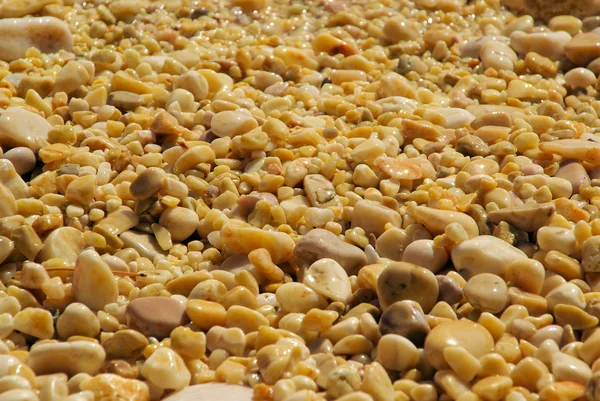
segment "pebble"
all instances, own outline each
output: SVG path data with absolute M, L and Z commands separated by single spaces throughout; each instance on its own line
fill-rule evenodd
M 190 92 L 194 97 L 194 101 L 200 101 L 206 99 L 208 95 L 209 91 L 209 87 L 208 82 L 204 76 L 196 71 L 192 70 L 178 76 L 173 82 L 173 88 L 176 89 L 182 88 Z
M 453 247 L 451 253 L 451 258 L 455 268 L 459 271 L 465 270 L 465 272 L 471 276 L 483 273 L 491 273 L 504 278 L 506 273 L 507 267 L 516 260 L 523 260 L 527 259 L 526 254 L 519 249 L 496 237 L 486 235 L 482 235 L 465 241 Z
M 582 245 L 582 256 L 581 261 L 582 269 L 586 272 L 600 272 L 600 236 L 592 236 L 585 240 Z
M 61 50 L 71 51 L 73 46 L 73 37 L 67 24 L 59 19 L 49 16 L 43 17 L 5 18 L 0 20 L 0 59 L 9 62 L 24 57 L 27 49 L 34 47 L 38 49 L 43 53 L 55 53 Z M 35 4 L 40 4 L 43 2 L 29 2 Z M 18 0 L 12 2 L 13 4 L 18 2 Z M 0 8 L 0 15 L 3 11 Z M 49 0 L 43 0 L 44 3 Z
M 26 174 L 33 170 L 36 165 L 36 159 L 35 155 L 33 151 L 27 147 L 16 147 L 5 152 L 2 158 L 10 161 L 13 165 L 17 174 L 22 175 Z
M 91 378 L 80 383 L 79 388 L 83 391 L 89 391 L 93 393 L 94 397 L 99 399 L 104 398 L 125 398 L 131 401 L 150 401 L 150 392 L 147 384 L 139 380 L 134 380 L 122 377 L 116 374 L 104 373 Z
M 302 283 L 290 282 L 282 285 L 276 290 L 276 298 L 282 310 L 288 313 L 306 313 L 314 308 L 319 308 L 323 309 L 326 307 L 327 303 L 326 299 Z
M 79 88 L 82 85 L 86 84 L 91 79 L 87 69 L 82 64 L 75 61 L 69 61 L 60 71 L 56 79 L 51 95 L 55 94 L 59 92 L 64 92 L 69 95 Z
M 246 133 L 258 127 L 258 123 L 251 115 L 237 111 L 232 111 L 228 110 L 217 113 L 211 118 L 211 129 L 214 134 L 219 137 L 230 137 L 232 138 Z
M 359 227 L 363 229 L 367 235 L 372 233 L 376 236 L 380 236 L 385 231 L 385 227 L 388 223 L 396 227 L 400 226 L 401 219 L 399 213 L 373 201 L 367 200 L 361 200 L 355 204 L 351 219 L 352 228 Z
M 377 346 L 377 360 L 383 367 L 389 370 L 404 372 L 416 367 L 419 357 L 417 347 L 410 341 L 406 338 L 402 336 L 394 334 L 387 334 L 382 336 Z
M 571 183 L 574 193 L 579 193 L 579 188 L 583 185 L 590 185 L 591 180 L 587 172 L 580 162 L 575 160 L 566 160 L 561 163 L 559 168 L 556 172 L 554 176 L 568 180 Z
M 594 73 L 587 69 L 582 67 L 578 67 L 571 70 L 565 74 L 565 79 L 567 86 L 573 89 L 580 88 L 586 88 L 595 85 L 596 81 L 596 77 Z
M 336 301 L 346 304 L 352 294 L 352 290 L 350 281 L 348 275 L 342 266 L 332 259 L 320 259 L 312 264 L 305 273 L 303 281 L 304 284 L 322 296 L 335 302 Z
M 510 208 L 506 208 L 492 211 L 488 213 L 488 219 L 498 225 L 502 220 L 506 222 L 517 229 L 529 232 L 533 232 L 544 226 L 548 220 L 548 218 L 554 214 L 556 210 L 555 204 L 551 202 L 546 203 L 528 204 L 521 206 L 517 206 Z
M 533 51 L 554 61 L 559 60 L 567 52 L 567 48 L 573 39 L 568 33 L 563 31 L 551 32 L 538 32 L 526 33 L 518 31 L 512 33 L 510 37 L 510 45 L 517 53 L 526 54 Z
M 191 374 L 185 364 L 185 361 L 175 352 L 169 348 L 161 347 L 154 351 L 144 363 L 141 370 L 142 375 L 151 383 L 155 386 L 162 389 L 167 389 L 180 390 L 189 385 L 191 380 Z
M 166 228 L 171 235 L 172 242 L 182 242 L 195 232 L 199 223 L 199 217 L 193 210 L 181 207 L 174 207 L 166 210 L 162 213 L 159 220 L 159 224 Z
M 134 93 L 126 91 L 112 91 L 108 96 L 107 100 L 107 104 L 114 106 L 119 109 L 122 110 L 130 111 L 134 110 L 141 105 L 141 98 L 139 94 Z
M 81 253 L 77 259 L 73 275 L 73 296 L 76 301 L 86 305 L 93 310 L 102 310 L 108 304 L 116 302 L 119 294 L 117 283 L 113 274 L 108 266 L 96 251 L 92 250 L 86 250 Z
M 64 339 L 67 339 L 72 336 L 81 336 L 93 338 L 97 337 L 100 332 L 100 324 L 95 314 L 85 305 L 80 303 L 75 302 L 67 306 L 56 322 L 56 329 L 59 336 Z
M 73 376 L 80 373 L 86 373 L 90 375 L 97 373 L 104 362 L 106 354 L 102 346 L 94 342 L 86 340 L 76 340 L 62 343 L 49 343 L 39 344 L 32 348 L 27 357 L 26 363 L 37 375 L 41 375 L 57 373 L 65 373 L 70 376 Z
M 502 42 L 494 40 L 485 41 L 481 46 L 480 55 L 484 68 L 493 68 L 498 71 L 503 70 L 514 70 L 514 64 L 517 60 L 517 55 L 508 45 Z
M 481 49 L 484 44 L 489 41 L 497 41 L 506 44 L 510 44 L 510 38 L 503 36 L 499 36 L 485 35 L 471 38 L 464 42 L 461 47 L 461 56 L 464 57 L 476 58 L 480 56 Z
M 448 260 L 448 254 L 445 248 L 436 247 L 433 240 L 426 239 L 422 239 L 410 243 L 405 249 L 402 255 L 402 261 L 424 267 L 434 273 L 436 273 L 444 267 Z
M 415 210 L 414 214 L 418 222 L 422 224 L 434 235 L 439 235 L 444 233 L 446 228 L 450 223 L 455 222 L 461 225 L 465 230 L 470 239 L 479 235 L 479 228 L 473 218 L 466 214 L 452 211 L 436 209 L 425 206 L 418 206 Z
M 328 230 L 316 228 L 310 231 L 304 235 L 296 245 L 294 249 L 294 260 L 298 266 L 304 266 L 308 267 L 318 260 L 327 258 L 336 261 L 349 274 L 354 274 L 358 269 L 367 264 L 366 255 L 361 249 L 342 240 L 337 236 Z
M 153 260 L 158 255 L 164 255 L 165 253 L 158 244 L 154 236 L 149 234 L 136 232 L 132 230 L 130 230 L 122 233 L 119 237 L 123 242 L 125 248 L 130 247 L 134 249 L 143 257 Z
M 469 280 L 463 290 L 464 295 L 469 303 L 477 310 L 483 312 L 488 312 L 493 314 L 501 312 L 506 306 L 508 301 L 508 288 L 503 278 L 493 274 L 487 273 L 483 273 L 474 276 Z
M 20 107 L 12 107 L 3 111 L 0 115 L 0 146 L 10 148 L 25 147 L 35 151 L 40 149 L 48 138 L 48 133 L 51 127 L 49 123 L 44 118 L 39 115 Z M 5 20 L 0 20 L 0 24 L 4 21 Z
M 552 355 L 551 365 L 552 367 L 552 374 L 560 381 L 568 381 L 578 383 L 584 385 L 588 384 L 592 376 L 592 369 L 583 361 L 570 355 L 561 352 L 557 352 Z
M 150 167 L 139 174 L 131 183 L 129 190 L 133 197 L 138 200 L 145 200 L 157 194 L 162 189 L 164 173 L 161 169 L 154 167 Z
M 51 313 L 44 309 L 31 307 L 29 307 L 22 310 L 15 315 L 13 321 L 14 329 L 18 331 L 40 339 L 49 339 L 53 337 L 54 331 L 53 319 Z
M 145 297 L 132 300 L 126 306 L 125 313 L 128 327 L 141 332 L 146 335 L 161 339 L 169 336 L 172 330 L 186 323 L 186 308 L 184 304 L 170 297 Z
M 428 333 L 430 332 L 430 327 L 419 304 L 410 300 L 403 300 L 391 304 L 382 314 L 379 321 L 379 330 L 382 335 L 393 334 L 399 335 L 405 337 L 418 346 L 422 346 Z
M 494 342 L 490 333 L 482 325 L 466 320 L 454 321 L 444 322 L 434 327 L 429 334 L 426 339 L 424 347 L 424 354 L 426 359 L 435 369 L 439 370 L 448 369 L 449 367 L 443 356 L 445 347 L 461 346 L 477 359 L 487 354 L 491 353 L 494 346 Z
M 27 389 L 11 389 L 0 394 L 0 401 L 39 401 L 39 398 L 34 391 Z
M 306 197 L 312 206 L 322 208 L 327 208 L 331 206 L 339 206 L 339 200 L 332 183 L 323 176 L 319 174 L 310 174 L 303 178 L 303 184 L 306 195 Z
M 379 276 L 377 283 L 377 293 L 380 304 L 383 310 L 384 310 L 395 302 L 405 300 L 412 300 L 420 304 L 423 310 L 427 313 L 431 310 L 436 303 L 438 298 L 439 289 L 437 280 L 432 272 L 424 268 L 404 262 L 393 262 L 386 267 Z
M 252 401 L 253 397 L 253 392 L 252 388 L 244 386 L 212 382 L 214 383 L 209 383 L 193 385 L 165 398 L 164 401 L 195 401 L 217 399 L 221 401 Z M 360 401 L 366 401 L 364 400 L 357 400 Z
M 263 248 L 267 249 L 274 263 L 277 264 L 290 260 L 293 255 L 295 244 L 289 235 L 281 232 L 269 231 L 263 230 L 241 222 L 237 222 L 230 220 L 221 227 L 220 235 L 224 245 L 233 251 L 247 254 L 256 249 Z
M 585 66 L 595 59 L 600 57 L 600 34 L 593 32 L 588 32 L 586 33 L 580 33 L 576 35 L 565 45 L 564 50 L 565 55 L 574 63 L 579 66 Z
M 548 304 L 547 306 L 549 311 L 553 311 L 556 305 L 561 304 L 573 305 L 581 309 L 585 308 L 585 304 L 586 304 L 584 295 L 581 289 L 577 285 L 570 283 L 564 283 L 559 285 L 550 291 L 545 297 Z

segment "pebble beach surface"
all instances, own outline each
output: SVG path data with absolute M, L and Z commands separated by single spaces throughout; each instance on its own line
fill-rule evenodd
M 0 401 L 252 401 L 600 401 L 600 1 L 594 0 L 549 1 L 533 0 L 223 0 L 5 0 L 0 3 Z

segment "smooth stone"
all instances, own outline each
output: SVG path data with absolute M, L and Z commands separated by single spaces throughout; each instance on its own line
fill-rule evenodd
M 281 232 L 263 230 L 240 221 L 230 220 L 221 227 L 221 239 L 224 245 L 232 251 L 247 254 L 256 249 L 263 248 L 268 250 L 274 263 L 277 264 L 285 262 L 292 258 L 294 250 L 295 243 L 291 237 L 285 233 Z
M 457 271 L 465 270 L 471 276 L 483 273 L 492 273 L 504 278 L 506 270 L 509 264 L 516 260 L 527 259 L 527 255 L 519 249 L 496 237 L 488 235 L 484 235 L 470 239 L 454 246 L 451 252 L 451 259 Z
M 166 255 L 166 252 L 161 249 L 153 235 L 133 231 L 131 230 L 122 233 L 119 237 L 123 242 L 124 247 L 132 247 L 143 257 L 153 260 L 156 255 Z
M 566 56 L 578 66 L 585 66 L 595 59 L 600 57 L 600 33 L 591 32 L 576 34 L 565 46 L 564 51 Z
M 424 118 L 427 119 L 428 111 L 434 113 L 437 117 L 434 121 L 430 120 L 432 123 L 443 126 L 444 128 L 453 129 L 461 128 L 465 127 L 472 122 L 476 118 L 471 113 L 464 109 L 448 107 L 444 108 L 433 107 L 427 109 Z
M 35 155 L 33 151 L 27 147 L 16 147 L 5 152 L 2 158 L 10 161 L 13 165 L 16 171 L 19 175 L 23 175 L 28 173 L 34 169 L 36 165 L 36 159 Z
M 504 221 L 517 229 L 529 232 L 533 232 L 544 226 L 548 220 L 549 217 L 555 213 L 556 207 L 554 203 L 550 202 L 546 203 L 536 204 L 531 205 L 531 204 L 496 210 L 488 213 L 488 219 L 497 224 Z
M 446 264 L 448 260 L 448 254 L 444 247 L 436 247 L 433 240 L 427 239 L 412 241 L 405 249 L 402 255 L 402 261 L 410 263 L 427 268 L 429 270 L 435 273 L 442 269 Z
M 112 91 L 108 96 L 107 100 L 107 104 L 111 105 L 119 109 L 129 111 L 134 110 L 141 105 L 141 99 L 140 95 L 132 92 L 122 91 Z
M 125 312 L 128 327 L 141 332 L 146 335 L 161 339 L 169 336 L 172 330 L 178 327 L 186 324 L 187 318 L 185 311 L 185 305 L 175 299 L 168 297 L 145 297 L 132 300 L 128 303 Z
M 572 40 L 571 35 L 564 31 L 552 32 L 540 32 L 526 33 L 519 31 L 511 33 L 511 46 L 517 53 L 526 54 L 530 52 L 535 52 L 554 61 L 558 60 L 565 54 L 568 43 Z
M 169 389 L 180 390 L 189 385 L 191 378 L 191 374 L 185 364 L 184 359 L 174 351 L 169 348 L 164 347 L 160 347 L 145 361 L 141 370 L 142 375 L 151 383 L 161 389 Z
M 437 280 L 432 272 L 422 267 L 404 262 L 392 262 L 382 271 L 377 280 L 377 293 L 381 307 L 384 310 L 397 301 L 408 300 L 412 300 L 420 304 L 424 312 L 428 313 L 437 302 L 439 292 L 439 288 Z
M 73 275 L 73 296 L 76 301 L 86 305 L 93 310 L 103 310 L 106 305 L 110 303 L 116 303 L 119 292 L 117 282 L 112 272 L 108 266 L 96 251 L 89 249 L 81 253 L 77 259 Z
M 82 64 L 75 61 L 69 61 L 60 71 L 56 79 L 54 87 L 51 93 L 53 95 L 60 92 L 64 92 L 68 95 L 76 91 L 81 86 L 87 84 L 90 80 L 90 74 L 86 68 Z
M 364 252 L 359 248 L 341 240 L 338 236 L 327 230 L 323 229 L 313 229 L 303 236 L 294 248 L 294 260 L 299 267 L 308 267 L 318 260 L 326 258 L 332 259 L 341 265 L 348 274 L 354 274 L 363 266 L 367 263 L 366 256 Z
M 488 41 L 493 40 L 499 41 L 506 44 L 510 44 L 510 39 L 505 36 L 496 36 L 486 35 L 472 38 L 464 42 L 461 46 L 461 57 L 479 58 L 480 50 L 483 44 Z
M 367 235 L 372 233 L 376 236 L 380 236 L 385 230 L 386 224 L 390 223 L 392 226 L 399 227 L 401 222 L 401 218 L 398 212 L 376 202 L 368 200 L 360 200 L 355 205 L 353 210 L 351 223 L 353 228 L 359 227 L 363 229 Z
M 10 107 L 0 113 L 0 146 L 9 148 L 26 147 L 33 151 L 37 151 L 46 143 L 51 126 L 44 118 L 37 114 L 23 108 L 17 107 Z
M 60 50 L 71 51 L 73 46 L 73 37 L 67 24 L 59 19 L 54 17 L 28 17 L 24 18 L 8 18 L 0 20 L 0 59 L 9 62 L 24 57 L 27 49 L 34 47 L 38 49 L 43 53 L 55 53 Z
M 253 401 L 253 392 L 252 388 L 244 386 L 221 383 L 207 383 L 190 386 L 178 392 L 172 394 L 163 400 L 166 401 L 212 401 L 217 399 L 220 401 Z
M 80 390 L 85 391 L 90 391 L 94 395 L 95 399 L 125 399 L 129 401 L 150 401 L 150 393 L 148 385 L 140 380 L 135 380 L 122 377 L 116 374 L 108 373 L 103 373 L 82 382 L 79 386 Z
M 186 239 L 196 231 L 199 223 L 199 218 L 195 211 L 182 207 L 174 207 L 166 210 L 162 213 L 158 223 L 167 229 L 171 235 L 171 240 L 174 242 L 180 242 Z
M 487 273 L 483 273 L 474 276 L 469 280 L 463 290 L 463 292 L 468 302 L 476 309 L 482 312 L 488 312 L 493 314 L 498 313 L 504 309 L 508 301 L 508 288 L 504 279 L 494 274 Z
M 391 334 L 396 334 L 405 337 L 417 345 L 421 347 L 428 333 L 430 332 L 430 327 L 424 314 L 419 304 L 411 300 L 402 300 L 394 303 L 387 308 L 380 317 L 379 324 L 379 330 L 382 335 Z
M 38 344 L 30 349 L 29 355 L 27 357 L 26 363 L 37 375 L 41 375 L 57 373 L 65 373 L 71 377 L 79 373 L 85 373 L 92 375 L 98 372 L 105 360 L 106 354 L 103 348 L 100 344 L 91 341 L 83 340 L 76 341 L 65 342 L 59 343 L 53 342 Z
M 312 206 L 322 208 L 326 208 L 332 206 L 339 206 L 340 202 L 337 195 L 333 184 L 323 176 L 319 174 L 310 174 L 303 178 L 303 185 L 306 196 Z
M 85 243 L 82 232 L 72 227 L 61 227 L 54 230 L 48 235 L 44 241 L 42 248 L 36 257 L 36 261 L 43 262 L 55 258 L 62 258 L 69 262 L 75 262 Z
M 4 159 L 0 159 L 0 182 L 9 189 L 15 198 L 15 199 L 19 199 L 28 198 L 30 195 L 30 190 L 27 184 L 17 172 L 13 164 L 9 161 Z
M 237 111 L 228 110 L 217 113 L 213 116 L 211 122 L 211 129 L 216 136 L 221 137 L 230 137 L 232 138 L 239 135 L 242 135 L 259 126 L 255 118 L 248 114 Z
M 592 376 L 592 370 L 585 362 L 570 355 L 560 352 L 552 354 L 552 373 L 558 381 L 568 381 L 578 383 L 583 385 L 587 385 Z
M 305 285 L 324 297 L 332 300 L 342 302 L 346 304 L 352 294 L 352 287 L 347 273 L 342 266 L 332 259 L 320 259 L 312 264 L 306 272 L 303 281 Z
M 596 82 L 596 77 L 594 73 L 588 69 L 582 67 L 578 67 L 569 71 L 564 75 L 566 84 L 570 87 L 574 89 L 579 88 L 586 88 L 590 86 L 594 86 Z
M 479 358 L 492 352 L 494 345 L 494 341 L 492 336 L 482 325 L 466 320 L 460 320 L 456 321 L 450 321 L 442 323 L 433 328 L 426 338 L 424 348 L 424 355 L 428 362 L 437 370 L 450 369 L 443 355 L 444 348 L 455 346 L 461 346 L 476 358 Z
M 467 214 L 453 211 L 435 209 L 424 206 L 418 206 L 415 210 L 415 216 L 417 221 L 425 226 L 430 233 L 434 235 L 440 235 L 444 233 L 446 227 L 451 223 L 456 222 L 464 228 L 469 238 L 473 238 L 479 235 L 479 229 L 474 219 Z
M 567 180 L 571 183 L 574 193 L 578 193 L 580 186 L 585 185 L 590 185 L 591 180 L 587 172 L 580 162 L 575 160 L 567 160 L 562 162 L 554 177 L 562 178 Z

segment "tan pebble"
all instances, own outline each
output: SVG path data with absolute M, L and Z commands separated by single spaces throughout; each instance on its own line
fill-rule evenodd
M 125 397 L 129 400 L 134 401 L 150 401 L 150 392 L 147 384 L 139 380 L 134 380 L 121 377 L 115 374 L 104 373 L 84 381 L 80 384 L 81 391 L 89 391 L 93 393 L 94 397 Z
M 179 124 L 177 119 L 166 111 L 162 110 L 154 118 L 150 126 L 150 131 L 157 135 L 179 135 L 184 131 Z M 142 88 L 136 92 L 146 93 L 146 91 L 151 89 Z M 132 85 L 138 81 L 134 81 L 134 83 L 127 82 L 127 85 Z M 127 88 L 134 92 L 136 90 L 133 88 Z M 115 78 L 116 77 L 119 73 L 115 74 Z M 129 80 L 128 76 L 126 79 Z
M 469 384 L 465 382 L 458 376 L 453 372 L 449 370 L 442 370 L 435 373 L 434 378 L 435 383 L 440 387 L 442 391 L 449 395 L 451 399 L 458 400 L 462 397 L 467 399 L 472 398 Z
M 27 389 L 11 389 L 0 394 L 0 401 L 39 401 L 39 398 L 34 391 Z
M 166 210 L 162 213 L 158 223 L 170 231 L 172 241 L 176 242 L 180 242 L 186 239 L 195 232 L 197 227 L 198 227 L 199 221 L 198 215 L 192 210 L 181 207 L 174 207 Z
M 65 195 L 69 202 L 74 203 L 80 205 L 89 205 L 94 198 L 97 184 L 97 179 L 95 175 L 89 175 L 87 176 L 79 177 L 72 181 L 67 187 Z
M 138 200 L 145 200 L 157 194 L 163 188 L 163 178 L 164 174 L 162 170 L 154 167 L 150 167 L 138 175 L 132 182 L 129 188 L 131 195 Z
M 369 354 L 373 349 L 373 343 L 368 339 L 364 336 L 360 334 L 352 334 L 354 335 L 347 336 L 341 339 L 334 345 L 333 349 L 333 353 L 337 355 L 346 355 L 365 354 Z
M 264 248 L 268 250 L 274 263 L 278 264 L 289 260 L 293 255 L 295 244 L 293 240 L 286 234 L 281 232 L 267 231 L 256 228 L 250 225 L 244 224 L 230 219 L 221 229 L 221 237 L 223 244 L 234 251 L 248 254 L 250 252 L 255 249 Z
M 34 152 L 30 149 L 26 147 L 16 147 L 5 152 L 2 158 L 10 161 L 13 165 L 18 175 L 23 175 L 29 172 L 34 168 L 36 164 L 36 160 Z
M 257 121 L 250 115 L 236 111 L 228 111 L 230 110 L 220 112 L 214 115 L 211 121 L 211 129 L 216 136 L 221 137 L 233 137 L 244 134 L 257 127 L 258 125 Z
M 59 343 L 49 343 L 37 345 L 31 349 L 26 362 L 33 370 L 37 375 L 57 373 L 66 373 L 71 376 L 80 373 L 95 374 L 100 368 L 105 359 L 105 353 L 103 348 L 99 344 L 89 341 L 78 340 L 69 342 Z
M 223 401 L 250 401 L 253 397 L 253 389 L 246 386 L 212 382 L 210 383 L 198 384 L 190 386 L 178 392 L 168 396 L 164 401 L 188 401 L 208 399 L 220 399 Z
M 276 294 L 277 300 L 282 309 L 283 310 L 289 313 L 305 313 L 314 308 L 319 308 L 324 309 L 327 303 L 325 299 L 313 290 L 301 283 L 290 282 L 282 285 L 277 289 Z
M 161 347 L 154 352 L 144 363 L 141 372 L 146 379 L 154 385 L 163 389 L 169 389 L 180 390 L 189 385 L 191 379 L 191 375 L 182 358 L 172 350 L 168 348 Z
M 268 326 L 270 321 L 260 313 L 247 307 L 238 305 L 233 305 L 227 310 L 226 317 L 226 327 L 237 327 L 242 329 L 246 333 L 256 332 L 261 326 Z
M 62 314 L 58 317 L 56 324 L 57 333 L 61 338 L 66 339 L 74 335 L 95 338 L 100 332 L 100 324 L 95 314 L 86 306 L 80 303 L 72 303 L 66 307 Z
M 449 367 L 443 356 L 443 352 L 446 347 L 453 346 L 461 346 L 466 349 L 469 353 L 478 358 L 490 352 L 493 347 L 493 339 L 490 333 L 482 326 L 476 323 L 464 320 L 441 323 L 432 329 L 426 339 L 424 348 L 425 356 L 431 365 L 438 370 L 445 369 Z
M 492 236 L 482 235 L 468 240 L 457 245 L 452 249 L 451 256 L 454 265 L 458 271 L 465 270 L 468 274 L 473 275 L 484 273 L 490 273 L 495 274 L 501 277 L 505 277 L 506 270 L 509 264 L 516 260 L 527 259 L 527 256 L 519 249 L 514 247 L 500 239 Z
M 60 227 L 49 234 L 44 241 L 42 248 L 37 256 L 37 260 L 40 262 L 46 261 L 50 259 L 57 258 L 63 259 L 69 262 L 75 262 L 84 245 L 83 233 L 75 228 L 69 227 Z
M 98 253 L 93 250 L 86 250 L 80 254 L 75 265 L 75 269 L 73 275 L 73 295 L 75 300 L 84 304 L 93 310 L 101 310 L 106 305 L 117 301 L 118 293 L 118 287 L 113 274 L 109 267 L 102 259 Z
M 51 94 L 55 94 L 59 92 L 63 92 L 70 94 L 76 90 L 82 85 L 87 84 L 90 79 L 90 75 L 85 67 L 81 64 L 75 61 L 69 61 L 60 71 L 57 76 L 53 90 Z
M 126 248 L 130 247 L 134 249 L 139 253 L 141 257 L 145 257 L 151 260 L 155 258 L 158 255 L 164 255 L 165 253 L 160 247 L 155 239 L 154 235 L 147 234 L 130 230 L 122 233 L 119 237 L 123 242 L 123 247 Z
M 559 60 L 567 51 L 571 37 L 567 32 L 562 31 L 554 32 L 547 31 L 545 32 L 533 32 L 529 33 L 521 32 L 512 32 L 510 39 L 510 45 L 517 53 L 527 53 L 533 51 L 552 60 Z
M 509 264 L 506 271 L 505 279 L 525 291 L 535 294 L 540 294 L 544 285 L 545 273 L 544 265 L 538 261 L 533 259 L 523 259 L 521 260 L 517 260 Z
M 378 362 L 374 362 L 364 367 L 364 371 L 363 380 L 360 389 L 360 391 L 364 392 L 372 396 L 374 401 L 393 401 L 394 399 L 393 385 L 384 368 Z
M 334 259 L 322 259 L 313 263 L 306 272 L 303 281 L 305 285 L 324 297 L 336 301 L 347 303 L 352 293 L 350 281 L 346 272 Z
M 43 53 L 55 53 L 61 50 L 70 51 L 73 46 L 73 37 L 67 24 L 58 18 L 46 16 L 47 17 L 25 17 L 28 14 L 32 14 L 30 7 L 36 8 L 48 4 L 48 0 L 39 1 L 28 1 L 29 7 L 23 7 L 23 2 L 17 0 L 10 3 L 17 6 L 13 11 L 12 15 L 5 7 L 9 8 L 5 2 L 0 14 L 9 13 L 2 20 L 0 24 L 0 37 L 2 38 L 0 50 L 3 60 L 9 62 L 24 57 L 26 50 L 32 47 L 36 47 Z M 12 17 L 24 17 L 26 18 L 10 18 Z M 54 40 L 47 40 L 51 36 Z M 13 12 L 19 9 L 17 13 Z
M 139 94 L 126 91 L 112 91 L 107 98 L 107 104 L 111 105 L 119 109 L 124 110 L 134 110 L 141 105 L 141 98 Z
M 462 346 L 452 346 L 444 349 L 443 352 L 444 358 L 452 370 L 464 381 L 469 382 L 473 379 L 478 372 L 481 366 L 478 360 Z
M 541 344 L 542 344 L 548 340 L 550 340 L 557 344 L 559 343 L 564 331 L 564 329 L 560 326 L 551 324 L 543 327 L 539 329 L 531 336 L 526 339 L 530 343 L 540 348 Z
M 503 278 L 493 274 L 487 273 L 483 273 L 473 276 L 467 283 L 463 291 L 468 302 L 476 309 L 484 312 L 497 313 L 504 309 L 508 301 L 508 288 Z
M 565 75 L 565 80 L 567 85 L 573 89 L 578 88 L 586 88 L 592 86 L 596 83 L 596 77 L 593 72 L 583 67 L 579 67 L 568 71 Z
M 473 218 L 463 213 L 459 213 L 451 211 L 442 210 L 431 208 L 424 206 L 418 206 L 415 210 L 415 218 L 422 224 L 434 235 L 444 234 L 447 225 L 453 222 L 456 222 L 464 228 L 470 238 L 476 237 L 479 233 L 479 230 Z
M 372 201 L 366 200 L 360 200 L 354 207 L 352 218 L 352 228 L 358 227 L 362 228 L 366 234 L 374 233 L 377 236 L 381 235 L 385 230 L 385 225 L 389 223 L 393 226 L 400 226 L 400 215 L 395 211 L 391 209 Z
M 351 394 L 360 388 L 361 378 L 359 373 L 347 366 L 338 366 L 327 373 L 326 382 L 327 393 L 329 396 L 337 399 L 344 396 Z
M 214 326 L 223 326 L 226 322 L 226 309 L 220 304 L 216 302 L 205 300 L 196 299 L 194 300 L 189 300 L 185 307 L 186 312 L 190 319 L 195 325 L 204 330 L 208 330 Z
M 558 381 L 568 381 L 578 383 L 584 385 L 588 384 L 592 376 L 592 371 L 588 365 L 583 361 L 574 357 L 561 352 L 557 352 L 552 357 L 552 373 Z
M 339 200 L 332 183 L 323 176 L 319 174 L 309 174 L 304 177 L 303 183 L 306 196 L 312 206 L 322 208 L 327 208 L 331 206 L 340 206 Z
M 593 32 L 588 32 L 586 33 L 580 33 L 574 36 L 565 46 L 564 51 L 566 56 L 577 65 L 584 66 L 600 56 L 600 34 Z
M 20 107 L 13 107 L 4 110 L 0 116 L 0 146 L 12 148 L 15 147 L 26 147 L 32 150 L 36 150 L 40 149 L 48 138 L 48 133 L 51 127 L 49 123 L 42 117 L 32 112 Z
M 391 178 L 398 180 L 412 180 L 422 178 L 423 173 L 418 166 L 397 158 L 393 158 L 385 156 L 381 156 L 375 159 L 374 163 L 377 167 Z
M 433 240 L 425 239 L 413 241 L 406 247 L 402 256 L 402 261 L 425 267 L 426 268 L 434 273 L 437 272 L 445 266 L 448 260 L 448 254 L 444 248 L 436 247 Z
M 183 88 L 193 94 L 195 101 L 200 101 L 204 99 L 208 96 L 209 90 L 208 82 L 205 77 L 196 71 L 191 70 L 177 77 L 173 82 L 173 89 Z
M 525 64 L 529 71 L 535 74 L 539 74 L 545 77 L 551 77 L 555 75 L 557 71 L 557 66 L 552 60 L 537 53 L 532 51 L 527 53 L 525 60 Z
M 566 382 L 554 382 L 544 387 L 539 393 L 539 400 L 544 401 L 566 400 L 572 401 L 584 396 L 586 391 L 586 387 L 580 384 L 571 382 Z
M 435 277 L 431 271 L 421 267 L 404 262 L 392 262 L 382 272 L 377 281 L 377 293 L 382 309 L 384 310 L 396 301 L 409 300 L 413 300 L 420 304 L 424 312 L 429 312 L 433 307 L 437 301 L 439 290 L 438 283 Z
M 516 53 L 506 44 L 500 41 L 490 40 L 482 44 L 480 51 L 480 56 L 482 60 L 484 68 L 493 68 L 499 71 L 502 70 L 508 70 L 512 71 L 514 68 L 514 64 L 517 59 Z
M 316 261 L 320 259 L 327 258 L 334 260 L 341 265 L 348 274 L 353 274 L 361 267 L 366 264 L 366 257 L 363 251 L 359 248 L 339 239 L 339 237 L 327 230 L 321 229 L 313 229 L 303 236 L 294 248 L 294 259 L 298 266 L 309 266 Z
M 564 283 L 551 290 L 545 297 L 548 303 L 548 310 L 553 311 L 555 306 L 559 304 L 563 304 L 572 305 L 582 309 L 585 307 L 585 301 L 583 292 L 579 287 L 571 283 Z
M 508 377 L 497 376 L 493 377 L 488 377 L 480 380 L 472 386 L 472 391 L 486 401 L 498 401 L 502 399 L 507 395 L 513 384 L 512 380 Z
M 417 349 L 413 343 L 406 338 L 395 334 L 388 334 L 381 337 L 377 346 L 377 359 L 385 369 L 405 372 L 415 367 L 418 361 L 418 354 Z
M 131 328 L 140 331 L 146 335 L 161 338 L 168 337 L 172 330 L 186 322 L 185 307 L 182 303 L 172 298 L 166 297 L 147 297 L 143 298 L 137 298 L 129 302 L 126 308 L 125 313 L 127 320 L 127 325 Z
M 584 241 L 582 247 L 582 255 L 581 262 L 584 272 L 596 272 L 600 271 L 600 236 L 592 236 Z
M 580 162 L 572 160 L 563 161 L 554 176 L 557 177 L 566 179 L 570 182 L 575 193 L 579 192 L 579 188 L 583 185 L 589 185 L 590 181 L 590 178 L 587 172 Z
M 564 304 L 559 304 L 555 306 L 554 311 L 555 318 L 557 323 L 564 326 L 569 325 L 575 330 L 582 330 L 595 327 L 598 325 L 598 318 L 589 314 L 576 306 Z
M 53 337 L 54 333 L 54 329 L 52 315 L 46 310 L 39 308 L 33 308 L 26 308 L 19 312 L 14 317 L 13 325 L 15 329 L 23 333 L 42 339 L 48 339 Z
M 102 342 L 102 344 L 108 356 L 112 358 L 119 358 L 134 359 L 141 356 L 149 343 L 145 335 L 136 330 L 124 329 L 119 330 L 107 339 Z

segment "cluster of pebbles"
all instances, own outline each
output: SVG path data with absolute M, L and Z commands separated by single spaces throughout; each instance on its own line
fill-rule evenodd
M 223 0 L 3 0 L 0 13 L 0 401 L 175 400 L 196 384 L 207 400 L 233 396 L 260 401 L 600 401 L 600 41 L 600 3 L 595 0 L 550 1 L 532 0 Z

